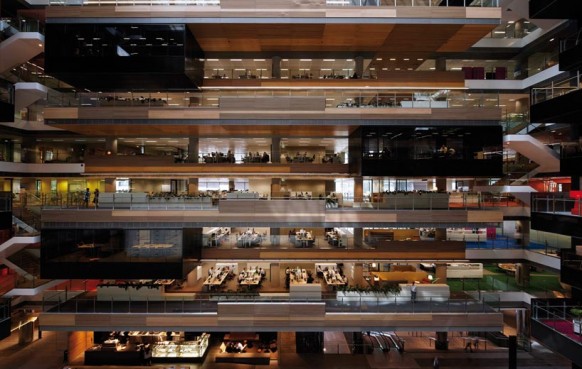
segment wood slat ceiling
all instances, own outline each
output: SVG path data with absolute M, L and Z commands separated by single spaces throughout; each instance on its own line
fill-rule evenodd
M 176 125 L 134 124 L 130 125 L 110 124 L 68 124 L 64 125 L 56 124 L 51 124 L 51 126 L 64 129 L 70 132 L 74 132 L 82 135 L 95 136 L 163 137 L 170 136 L 224 137 L 271 137 L 275 136 L 284 137 L 347 137 L 356 127 L 348 126 L 300 125 L 273 126 L 251 125 Z
M 495 25 L 431 24 L 419 25 L 395 24 L 190 24 L 189 28 L 204 52 L 209 56 L 213 53 L 253 52 L 371 52 L 381 53 L 400 52 L 423 52 L 429 54 L 439 51 L 464 51 L 493 29 Z

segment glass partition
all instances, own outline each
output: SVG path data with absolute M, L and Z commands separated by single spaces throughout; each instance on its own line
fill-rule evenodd
M 370 89 L 326 90 L 310 90 L 307 86 L 305 89 L 284 91 L 270 90 L 244 90 L 245 97 L 306 96 L 325 99 L 325 108 L 446 108 L 465 107 L 480 108 L 503 107 L 501 95 L 490 93 L 467 93 L 463 91 L 451 90 L 436 90 L 417 92 L 412 92 L 408 90 L 390 90 L 382 91 Z M 47 106 L 113 107 L 118 106 L 166 107 L 171 108 L 218 108 L 222 97 L 241 96 L 239 92 L 225 90 L 221 91 L 198 92 L 192 91 L 168 91 L 162 92 L 140 91 L 118 92 L 95 92 L 63 93 L 50 90 L 47 96 Z

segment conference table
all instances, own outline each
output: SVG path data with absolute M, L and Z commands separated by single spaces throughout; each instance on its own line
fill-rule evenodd
M 229 273 L 228 271 L 220 271 L 218 272 L 213 274 L 207 277 L 203 284 L 205 286 L 210 290 L 223 284 L 227 277 Z
M 291 269 L 290 272 L 290 283 L 293 284 L 306 284 L 307 282 L 307 278 L 308 278 L 306 270 L 304 269 L 298 270 L 300 269 Z
M 328 270 L 327 270 L 323 272 L 325 283 L 331 286 L 338 286 L 345 285 L 346 283 L 344 279 L 339 273 L 340 272 L 333 272 L 333 273 Z
M 311 232 L 297 232 L 295 236 L 295 246 L 303 248 L 310 247 L 314 246 L 315 240 Z
M 261 277 L 259 274 L 255 274 L 255 275 L 250 276 L 243 279 L 239 282 L 241 284 L 239 285 L 253 286 L 257 286 L 259 285 L 261 281 Z

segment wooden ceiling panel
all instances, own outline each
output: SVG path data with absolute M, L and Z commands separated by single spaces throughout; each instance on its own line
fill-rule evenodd
M 375 51 L 383 44 L 395 25 L 323 24 L 233 24 L 229 25 L 197 24 L 192 24 L 188 26 L 202 48 L 205 52 L 225 52 L 248 51 L 260 52 L 271 51 Z
M 162 125 L 148 124 L 140 125 L 96 124 L 67 124 L 63 125 L 51 124 L 51 126 L 91 137 L 95 136 L 112 137 L 158 137 L 181 136 L 216 137 L 236 137 L 249 138 L 278 136 L 283 137 L 347 137 L 356 127 L 352 126 L 300 125 L 271 126 L 265 125 Z
M 430 25 L 421 26 L 417 25 L 398 25 L 390 34 L 382 46 L 381 52 L 432 52 L 437 50 L 454 35 L 457 33 L 461 25 Z
M 474 45 L 476 42 L 484 37 L 495 28 L 494 25 L 463 25 L 454 35 L 437 50 L 439 52 L 461 52 L 465 51 Z
M 323 37 L 323 44 L 327 47 L 332 46 L 339 46 L 343 49 L 348 49 L 354 51 L 376 51 L 384 42 L 394 28 L 394 25 L 382 25 L 348 24 L 346 25 L 327 25 Z
M 413 53 L 417 52 L 432 53 L 439 51 L 444 52 L 456 52 L 466 50 L 494 28 L 494 25 L 432 24 L 421 25 L 415 24 L 190 24 L 189 28 L 201 47 L 206 52 L 269 52 L 282 51 L 297 52 L 306 51 L 329 52 L 338 51 L 390 53 Z

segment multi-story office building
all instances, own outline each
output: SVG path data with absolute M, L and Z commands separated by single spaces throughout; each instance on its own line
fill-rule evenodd
M 449 334 L 465 331 L 489 340 L 504 340 L 502 305 L 517 309 L 516 336 L 527 338 L 530 332 L 580 366 L 580 340 L 576 341 L 575 301 L 580 300 L 580 132 L 576 125 L 579 80 L 576 42 L 570 47 L 569 38 L 579 30 L 576 23 L 525 1 L 280 0 L 276 1 L 211 0 L 109 2 L 105 1 L 56 1 L 42 6 L 17 4 L 3 8 L 1 53 L 2 92 L 1 167 L 5 197 L 1 258 L 7 277 L 18 274 L 37 283 L 29 290 L 5 284 L 4 333 L 10 326 L 10 308 L 42 294 L 43 308 L 38 321 L 42 330 L 67 332 L 72 357 L 84 356 L 86 364 L 132 362 L 151 342 L 155 361 L 180 356 L 167 350 L 183 350 L 185 360 L 205 355 L 209 332 L 225 340 L 254 342 L 263 351 L 243 360 L 268 361 L 266 351 L 323 353 L 325 332 L 342 332 L 353 353 L 363 353 L 375 344 L 401 347 L 396 335 L 372 336 L 370 331 L 432 331 L 437 349 L 447 350 Z M 548 287 L 561 299 L 559 312 L 555 300 L 529 300 L 545 281 L 538 271 L 561 272 Z M 63 280 L 87 281 L 80 295 L 57 287 Z M 485 288 L 522 288 L 533 294 L 480 294 Z M 178 332 L 174 336 L 135 334 L 108 337 L 108 332 Z M 24 265 L 40 265 L 40 273 L 33 277 Z M 226 349 L 221 360 L 241 360 Z M 130 351 L 116 347 L 121 341 Z

